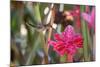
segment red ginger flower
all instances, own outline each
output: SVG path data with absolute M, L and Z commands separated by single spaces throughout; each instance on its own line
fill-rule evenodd
M 75 33 L 74 28 L 70 25 L 69 25 L 65 28 L 64 32 L 63 32 L 60 34 L 56 33 L 55 35 L 54 33 L 54 37 L 55 41 L 51 41 L 53 40 L 49 41 L 49 44 L 53 46 L 54 50 L 55 51 L 62 56 L 62 55 L 67 54 L 74 55 L 76 52 L 78 48 L 82 48 L 83 46 L 83 39 L 81 35 L 77 33 Z

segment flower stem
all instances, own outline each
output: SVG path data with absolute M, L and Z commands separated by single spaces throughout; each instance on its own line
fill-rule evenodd
M 73 63 L 73 55 L 68 54 L 67 57 L 67 62 L 71 63 L 72 61 Z
M 44 49 L 46 54 L 45 58 L 46 57 L 45 61 L 49 61 L 48 60 L 48 50 L 49 44 L 48 46 L 48 41 L 50 41 L 52 33 L 52 28 L 49 28 L 48 30 L 48 34 L 45 46 L 44 45 Z M 50 25 L 53 25 L 54 21 L 54 17 L 52 16 L 53 12 L 52 8 L 51 10 L 51 14 L 52 12 L 51 16 L 50 20 L 51 18 L 50 22 Z M 48 62 L 45 63 L 47 64 Z

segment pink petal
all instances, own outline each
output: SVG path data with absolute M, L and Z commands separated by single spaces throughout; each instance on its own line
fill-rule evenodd
M 83 47 L 83 39 L 81 35 L 80 34 L 76 34 L 78 35 L 75 35 L 73 43 L 74 43 L 76 47 L 81 48 Z
M 92 20 L 96 19 L 95 18 L 95 8 L 93 6 L 91 14 Z
M 94 25 L 95 19 L 95 8 L 93 6 L 91 14 L 91 24 L 94 29 L 95 23 Z
M 89 23 L 90 27 L 94 28 L 95 24 L 94 25 L 95 19 L 95 8 L 93 6 L 91 13 L 92 14 L 82 13 L 82 15 L 83 19 Z
M 82 15 L 83 19 L 89 23 L 90 25 L 91 23 L 91 16 L 90 15 L 86 13 L 82 13 Z
M 75 45 L 70 44 L 66 46 L 66 50 L 67 54 L 74 55 L 75 54 L 77 49 L 76 49 Z
M 65 54 L 65 46 L 61 44 L 57 44 L 59 45 L 54 46 L 54 50 L 59 54 L 61 55 L 61 56 Z
M 65 29 L 63 33 L 63 35 L 67 38 L 72 38 L 73 37 L 75 33 L 74 28 L 70 25 L 68 25 Z
M 54 33 L 54 39 L 58 41 L 62 41 L 62 39 L 61 35 L 56 33 L 55 35 Z
M 53 46 L 57 45 L 57 42 L 53 41 L 48 41 L 48 44 Z

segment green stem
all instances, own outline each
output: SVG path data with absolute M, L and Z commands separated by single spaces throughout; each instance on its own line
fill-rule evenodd
M 84 61 L 89 61 L 89 54 L 88 50 L 89 52 L 88 47 L 88 27 L 86 22 L 82 19 L 81 20 L 82 33 L 84 39 L 83 48 L 84 57 Z M 81 12 L 84 12 L 85 10 L 85 6 L 81 6 Z
M 62 56 L 60 56 L 60 62 L 63 63 L 67 62 L 66 56 L 68 56 L 66 54 Z
M 34 46 L 32 48 L 31 52 L 30 52 L 27 60 L 26 65 L 28 65 L 32 64 L 33 59 L 35 58 L 35 54 L 37 47 L 39 47 L 40 42 L 36 42 L 35 40 Z M 37 36 L 36 40 L 39 41 L 39 36 L 40 36 L 39 32 L 35 31 L 37 32 L 34 34 L 38 34 L 38 38 Z
M 34 46 L 32 46 L 32 50 L 30 51 L 28 59 L 27 59 L 26 65 L 32 64 L 32 62 L 34 59 L 35 58 L 35 51 L 36 51 L 37 47 L 40 47 L 38 45 L 41 44 L 41 46 L 44 45 L 43 47 L 45 47 L 46 45 L 44 45 L 44 43 L 45 41 L 43 41 L 44 39 L 42 39 L 42 42 L 41 41 L 40 38 L 41 38 L 42 32 L 37 32 L 35 29 L 34 32 L 37 32 L 37 34 L 34 35 L 35 34 L 30 31 L 32 34 L 30 38 L 32 38 L 33 37 L 33 39 L 35 39 L 34 41 L 31 41 Z M 34 18 L 34 20 L 37 22 L 37 25 L 38 23 L 41 23 L 41 16 L 40 16 L 39 3 L 35 3 L 33 4 L 33 18 Z M 43 58 L 46 59 L 45 63 L 48 63 L 48 56 L 47 53 L 46 54 L 47 57 Z M 37 40 L 36 40 L 35 36 L 37 37 Z M 40 43 L 36 42 L 39 41 Z M 44 50 L 46 52 L 45 49 Z M 38 35 L 37 35 L 38 34 Z M 41 35 L 40 34 L 41 34 Z M 35 40 L 36 40 L 36 41 Z M 43 43 L 42 43 L 43 42 Z M 47 48 L 47 47 L 46 47 Z
M 35 21 L 39 23 L 41 23 L 41 19 L 39 7 L 39 3 L 35 3 L 33 6 L 34 18 Z

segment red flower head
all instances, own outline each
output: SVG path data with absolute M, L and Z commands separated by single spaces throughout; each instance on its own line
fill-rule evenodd
M 75 34 L 74 28 L 70 25 L 69 25 L 65 28 L 64 32 L 63 32 L 60 34 L 56 33 L 55 35 L 54 33 L 54 37 L 55 41 L 51 41 L 53 40 L 49 41 L 49 44 L 53 46 L 54 50 L 55 51 L 59 54 L 62 55 L 67 54 L 74 55 L 76 52 L 78 48 L 82 48 L 83 46 L 83 39 L 81 35 L 76 33 Z

